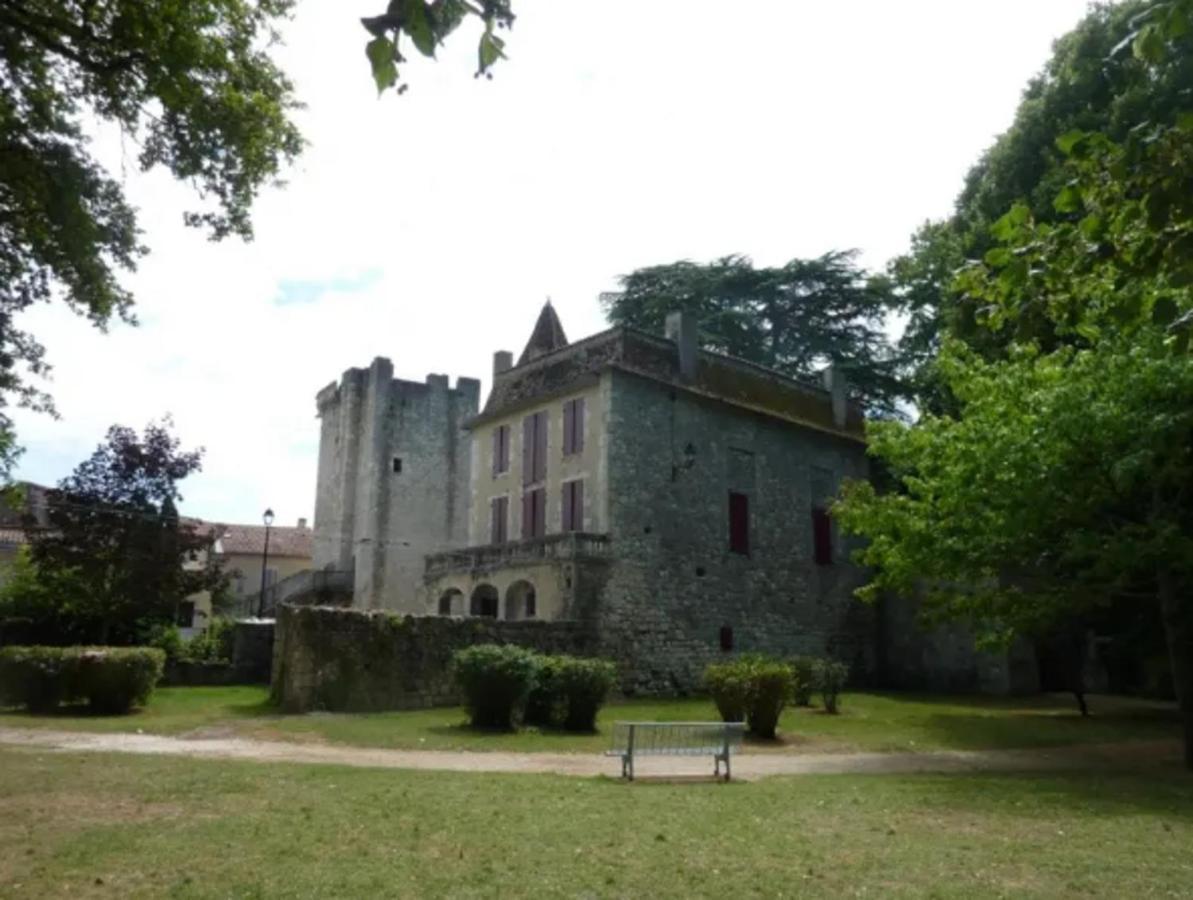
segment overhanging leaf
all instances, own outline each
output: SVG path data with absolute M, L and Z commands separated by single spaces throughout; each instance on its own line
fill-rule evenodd
M 405 30 L 418 50 L 425 56 L 435 57 L 436 40 L 425 3 L 421 0 L 407 0 Z
M 379 95 L 397 83 L 398 73 L 395 60 L 395 47 L 388 37 L 381 36 L 373 39 L 366 45 L 366 54 L 372 67 L 372 71 Z

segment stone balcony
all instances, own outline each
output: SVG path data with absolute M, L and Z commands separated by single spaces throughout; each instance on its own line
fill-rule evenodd
M 542 538 L 499 544 L 482 545 L 434 554 L 427 556 L 425 575 L 428 580 L 454 573 L 481 573 L 508 567 L 605 560 L 610 554 L 608 534 L 570 532 L 549 535 Z

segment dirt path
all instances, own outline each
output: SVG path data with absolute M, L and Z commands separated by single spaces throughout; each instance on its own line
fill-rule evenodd
M 0 727 L 0 745 L 38 750 L 124 753 L 205 758 L 467 772 L 546 773 L 574 776 L 619 775 L 620 761 L 597 754 L 528 753 L 398 750 L 232 738 L 193 739 L 129 733 L 104 734 Z M 743 754 L 733 758 L 734 777 L 748 780 L 777 775 L 864 773 L 890 774 L 1052 770 L 1163 763 L 1180 759 L 1177 742 L 1140 742 L 1134 743 L 1024 750 L 938 751 L 915 753 L 875 753 Z M 687 776 L 711 774 L 712 759 L 663 758 L 635 760 L 638 776 Z

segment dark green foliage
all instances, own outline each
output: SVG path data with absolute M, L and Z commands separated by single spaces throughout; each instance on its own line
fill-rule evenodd
M 902 390 L 895 377 L 895 363 L 883 329 L 884 317 L 893 299 L 886 279 L 870 279 L 855 262 L 855 251 L 834 251 L 814 259 L 794 259 L 779 268 L 756 268 L 746 256 L 728 256 L 704 265 L 685 261 L 639 269 L 621 278 L 622 291 L 602 297 L 606 315 L 614 325 L 627 325 L 656 334 L 662 332 L 667 313 L 679 310 L 692 314 L 698 322 L 700 343 L 704 348 L 738 357 L 782 372 L 794 378 L 810 378 L 830 360 L 844 371 L 857 395 L 872 413 L 892 413 Z
M 523 719 L 526 724 L 547 727 L 556 726 L 562 722 L 565 714 L 565 703 L 558 678 L 558 673 L 561 657 L 543 656 L 540 660 L 540 665 L 534 686 L 528 697 Z
M 596 717 L 616 681 L 616 665 L 607 660 L 560 656 L 550 658 L 558 693 L 567 706 L 563 724 L 567 731 L 591 732 L 596 730 Z
M 75 698 L 73 692 L 77 684 L 78 660 L 77 648 L 34 647 L 8 647 L 0 649 L 0 704 L 11 706 L 22 706 L 35 713 L 50 713 L 61 703 Z
M 836 714 L 839 710 L 839 696 L 846 684 L 849 674 L 849 669 L 846 664 L 830 659 L 817 659 L 815 663 L 813 676 L 815 688 L 821 695 L 825 711 L 831 714 Z
M 179 660 L 183 657 L 187 643 L 183 639 L 177 625 L 157 623 L 146 630 L 145 636 L 138 642 L 145 646 L 152 647 L 162 650 L 167 661 L 172 662 Z
M 746 721 L 749 731 L 759 737 L 771 739 L 775 737 L 779 717 L 792 695 L 795 677 L 791 664 L 760 655 L 747 655 L 727 663 L 712 664 L 705 670 L 705 682 L 724 721 Z
M 810 705 L 812 696 L 816 688 L 815 683 L 815 675 L 817 658 L 808 656 L 795 656 L 788 660 L 793 672 L 793 684 L 792 701 L 794 705 L 806 707 Z
M 7 705 L 18 705 L 39 713 L 51 712 L 61 703 L 85 699 L 94 712 L 106 714 L 122 714 L 146 702 L 162 673 L 166 656 L 160 649 L 141 647 L 11 647 L 0 650 L 0 700 Z
M 522 713 L 529 694 L 533 687 L 541 664 L 539 655 L 520 647 L 509 645 L 484 644 L 457 651 L 453 657 L 454 674 L 465 696 L 465 703 L 474 726 L 504 729 L 511 729 Z
M 251 237 L 249 209 L 260 187 L 275 181 L 282 168 L 300 152 L 303 140 L 288 117 L 296 106 L 291 83 L 269 58 L 265 49 L 292 5 L 291 0 L 191 0 L 181 3 L 148 3 L 143 0 L 24 0 L 0 3 L 0 206 L 0 475 L 13 459 L 11 421 L 3 410 L 8 397 L 33 408 L 48 408 L 50 398 L 22 379 L 22 369 L 37 377 L 47 371 L 43 348 L 31 334 L 14 327 L 14 318 L 30 306 L 60 298 L 101 329 L 116 317 L 132 322 L 132 298 L 117 273 L 132 270 L 145 251 L 136 217 L 119 180 L 110 177 L 91 155 L 89 130 L 95 119 L 116 125 L 139 151 L 134 162 L 144 170 L 160 167 L 195 187 L 205 203 L 184 217 L 188 225 L 206 227 L 216 239 L 232 234 Z
M 104 714 L 125 714 L 133 707 L 145 704 L 161 676 L 165 661 L 165 653 L 155 648 L 128 647 L 124 648 L 84 648 L 80 655 L 77 688 L 79 695 L 87 698 L 90 707 L 96 712 Z
M 148 425 L 143 435 L 117 425 L 109 430 L 106 443 L 47 495 L 50 528 L 35 533 L 29 559 L 21 563 L 17 576 L 0 593 L 0 617 L 29 619 L 39 640 L 49 643 L 131 644 L 141 642 L 149 629 L 170 627 L 174 621 L 179 601 L 204 590 L 218 596 L 226 587 L 226 576 L 209 556 L 207 566 L 188 565 L 206 553 L 214 534 L 179 518 L 175 504 L 181 497 L 177 484 L 200 468 L 201 451 L 182 451 L 166 422 Z

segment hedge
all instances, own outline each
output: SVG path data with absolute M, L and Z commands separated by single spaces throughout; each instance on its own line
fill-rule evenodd
M 831 714 L 836 714 L 839 708 L 838 703 L 839 694 L 846 684 L 849 674 L 849 667 L 843 663 L 829 659 L 818 659 L 816 663 L 814 675 L 816 687 L 821 693 L 825 711 Z
M 779 716 L 791 697 L 795 683 L 795 676 L 792 666 L 781 661 L 760 655 L 749 655 L 730 662 L 709 665 L 705 673 L 705 682 L 724 721 L 746 721 L 749 731 L 759 737 L 774 739 Z
M 541 664 L 539 655 L 529 650 L 511 645 L 482 644 L 457 651 L 453 657 L 454 672 L 465 696 L 465 704 L 469 711 L 472 724 L 479 727 L 511 729 L 521 716 L 529 694 L 535 683 Z
M 147 701 L 164 668 L 165 654 L 160 649 L 143 647 L 33 647 L 0 648 L 0 703 L 24 707 L 35 713 L 52 712 L 61 703 L 85 700 L 94 711 L 106 714 L 122 714 Z
M 460 650 L 454 657 L 455 675 L 464 693 L 473 724 L 485 727 L 510 728 L 520 720 L 537 726 L 560 727 L 572 731 L 595 731 L 597 713 L 615 684 L 616 666 L 610 661 L 561 655 L 544 655 L 517 647 L 488 644 Z

